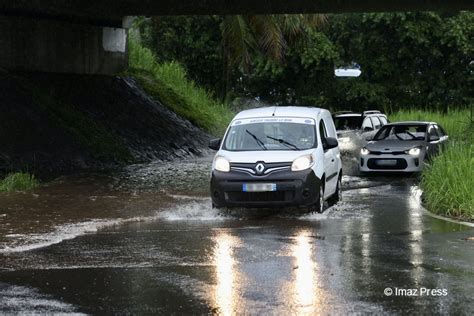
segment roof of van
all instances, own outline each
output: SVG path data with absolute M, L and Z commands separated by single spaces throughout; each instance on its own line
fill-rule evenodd
M 287 106 L 273 106 L 269 107 L 265 107 L 252 109 L 243 111 L 237 114 L 234 119 L 239 119 L 261 117 L 273 117 L 271 116 L 280 117 L 317 117 L 321 113 L 329 110 L 313 107 Z

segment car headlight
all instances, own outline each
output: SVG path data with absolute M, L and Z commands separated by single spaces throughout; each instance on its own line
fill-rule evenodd
M 225 158 L 221 156 L 217 157 L 216 157 L 214 164 L 215 168 L 215 170 L 223 172 L 229 172 L 230 170 L 230 165 L 229 161 Z
M 314 163 L 314 161 L 311 155 L 306 155 L 298 158 L 293 161 L 291 168 L 292 171 L 300 171 L 308 169 L 312 167 Z
M 370 151 L 365 147 L 364 146 L 361 150 L 361 155 L 366 155 L 370 154 Z
M 407 151 L 408 154 L 414 156 L 418 156 L 420 154 L 421 150 L 421 148 L 419 147 L 414 147 L 416 148 L 412 148 Z

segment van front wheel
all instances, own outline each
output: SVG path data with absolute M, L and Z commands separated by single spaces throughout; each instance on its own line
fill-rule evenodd
M 342 181 L 341 176 L 339 176 L 335 192 L 333 196 L 331 197 L 330 201 L 331 205 L 333 205 L 342 200 Z
M 321 185 L 319 189 L 319 192 L 317 202 L 316 202 L 311 210 L 312 212 L 323 213 L 325 204 L 324 195 L 324 189 L 322 185 Z

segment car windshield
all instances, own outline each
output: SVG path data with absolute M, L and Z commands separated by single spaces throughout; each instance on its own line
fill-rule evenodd
M 252 151 L 275 150 L 305 150 L 316 147 L 315 122 L 313 119 L 305 118 L 279 118 L 262 118 L 237 120 L 232 123 L 225 139 L 223 149 L 231 151 Z
M 374 140 L 399 140 L 404 141 L 421 140 L 425 140 L 426 134 L 426 125 L 388 125 L 390 126 L 385 126 L 375 135 Z
M 356 130 L 360 128 L 361 122 L 361 116 L 359 115 L 357 116 L 344 116 L 334 117 L 333 119 L 335 124 L 336 130 Z

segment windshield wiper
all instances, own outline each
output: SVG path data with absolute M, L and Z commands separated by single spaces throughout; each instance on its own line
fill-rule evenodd
M 253 137 L 253 138 L 262 149 L 267 150 L 267 149 L 263 141 L 261 140 L 255 135 L 248 130 L 246 130 L 247 133 Z
M 297 146 L 284 140 L 285 139 L 270 137 L 272 136 L 266 136 L 266 137 L 279 142 L 280 143 L 286 145 L 287 147 L 291 147 L 295 150 L 300 150 Z

